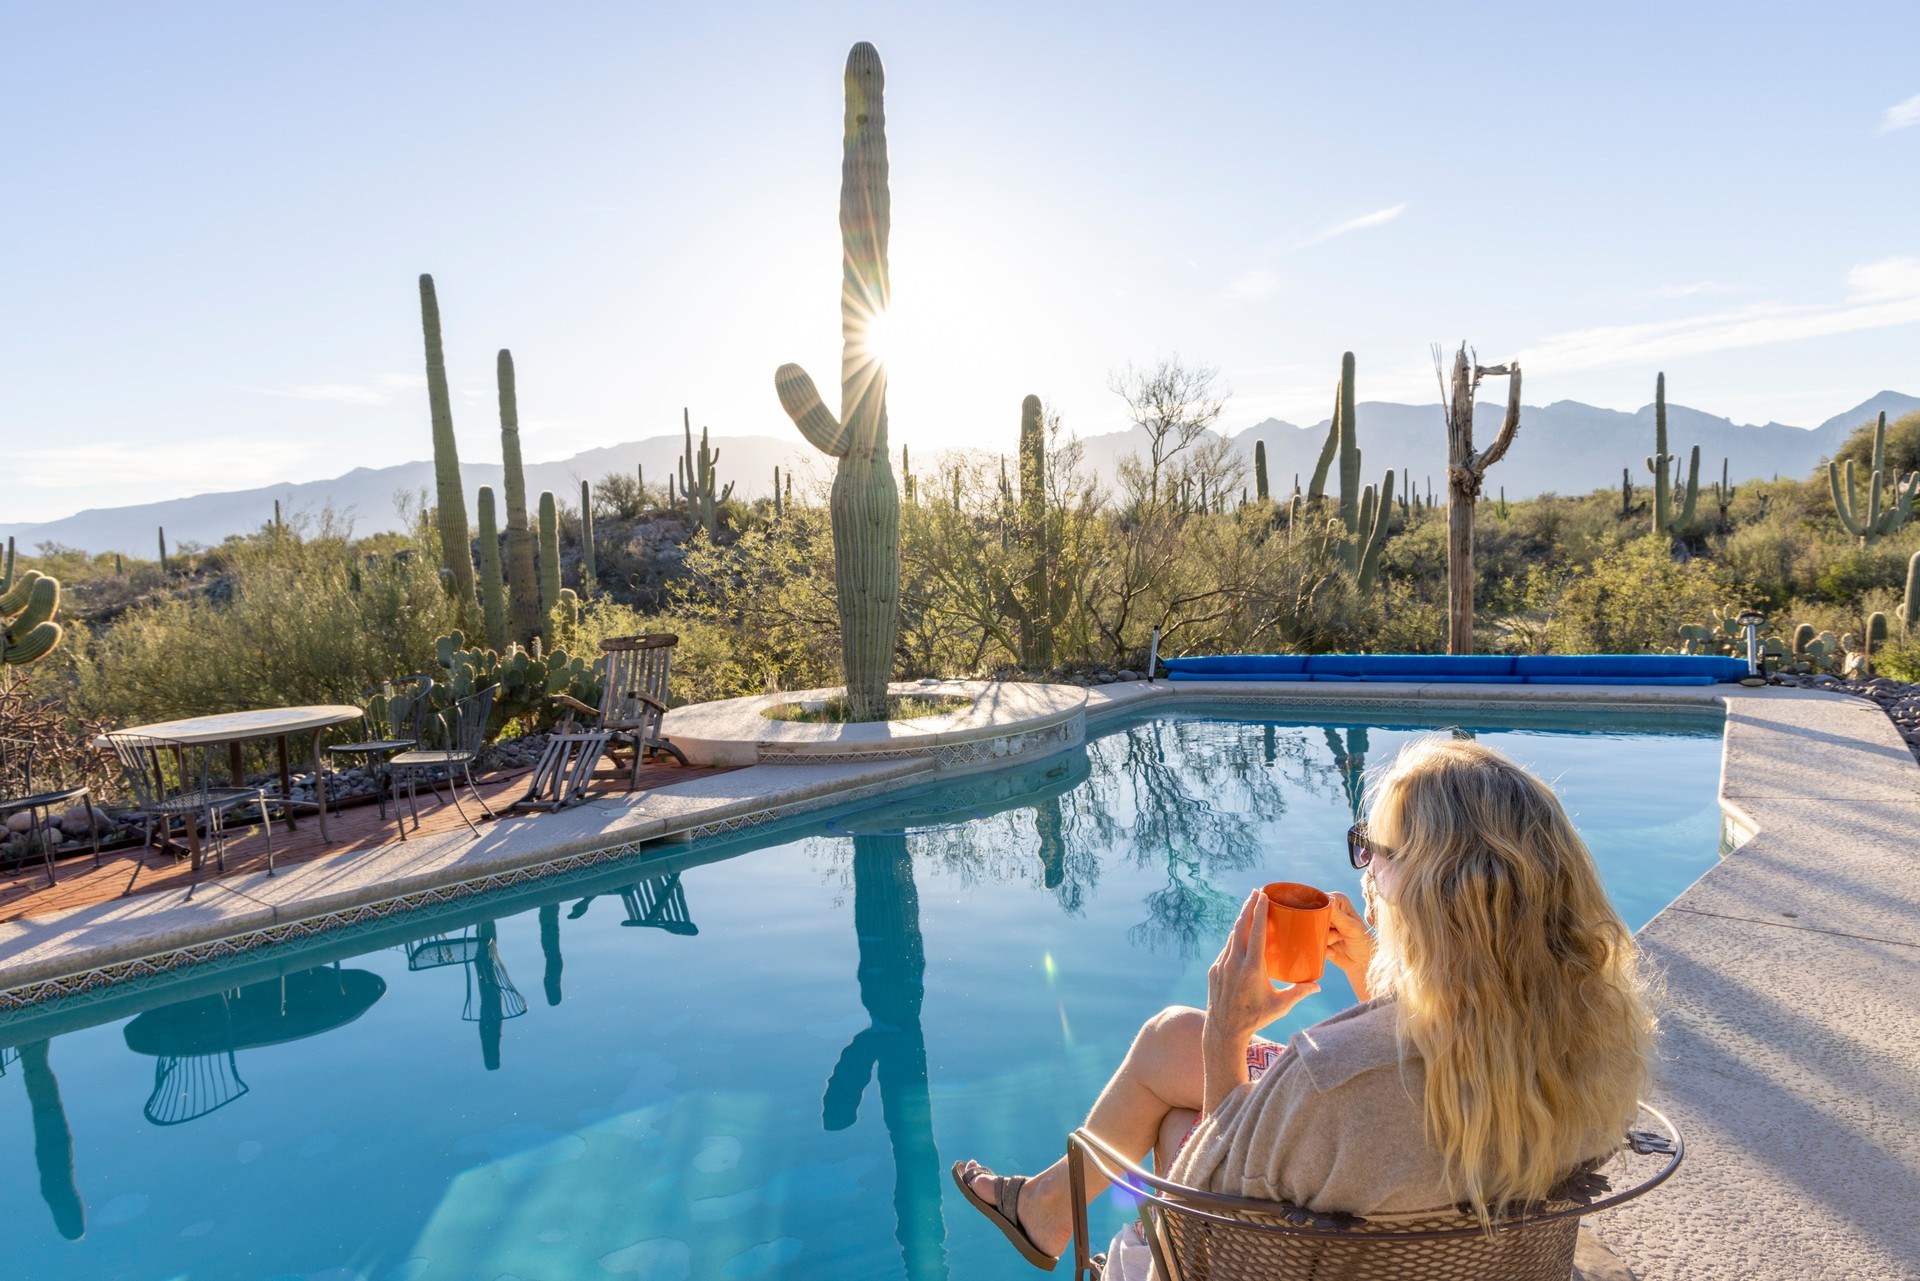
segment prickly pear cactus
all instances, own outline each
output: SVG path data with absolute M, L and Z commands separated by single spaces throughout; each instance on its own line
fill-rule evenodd
M 59 604 L 60 586 L 57 580 L 28 569 L 0 593 L 0 661 L 8 665 L 25 665 L 43 658 L 61 643 L 64 629 L 53 619 Z
M 844 671 L 851 713 L 855 720 L 883 720 L 900 613 L 899 496 L 889 457 L 886 408 L 887 370 L 867 341 L 867 333 L 889 304 L 890 199 L 883 101 L 884 70 L 876 50 L 864 41 L 850 50 L 845 71 L 845 122 L 840 214 L 843 242 L 841 411 L 838 419 L 824 406 L 811 378 L 795 363 L 778 368 L 774 382 L 782 405 L 808 442 L 838 461 L 830 502 Z

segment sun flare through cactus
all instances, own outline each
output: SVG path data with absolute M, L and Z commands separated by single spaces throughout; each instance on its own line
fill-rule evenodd
M 830 501 L 844 676 L 853 720 L 883 720 L 900 614 L 899 497 L 887 444 L 886 369 L 869 343 L 869 334 L 889 303 L 888 244 L 890 233 L 890 200 L 883 103 L 884 72 L 876 49 L 863 41 L 850 50 L 845 71 L 845 119 L 840 214 L 843 241 L 841 413 L 837 419 L 825 406 L 811 378 L 796 364 L 784 364 L 774 374 L 782 406 L 810 444 L 838 460 Z

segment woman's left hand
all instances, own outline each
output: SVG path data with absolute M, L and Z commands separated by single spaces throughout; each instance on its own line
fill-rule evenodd
M 1248 1038 L 1260 1028 L 1284 1016 L 1303 999 L 1321 990 L 1316 982 L 1297 983 L 1283 989 L 1275 988 L 1265 969 L 1265 946 L 1268 921 L 1264 893 L 1255 889 L 1243 905 L 1226 945 L 1208 972 L 1207 1034 L 1239 1037 L 1242 1051 Z

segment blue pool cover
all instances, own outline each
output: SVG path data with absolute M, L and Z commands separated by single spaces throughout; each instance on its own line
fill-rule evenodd
M 1334 655 L 1269 654 L 1184 657 L 1162 659 L 1171 680 L 1364 682 L 1370 681 L 1461 682 L 1517 684 L 1623 684 L 1708 685 L 1739 680 L 1749 674 L 1745 660 L 1721 656 L 1619 654 L 1535 656 L 1378 654 Z

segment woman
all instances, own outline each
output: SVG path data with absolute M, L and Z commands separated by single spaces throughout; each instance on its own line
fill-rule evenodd
M 1091 1112 L 1086 1126 L 1136 1160 L 1153 1151 L 1156 1165 L 1184 1186 L 1367 1216 L 1469 1206 L 1484 1222 L 1506 1205 L 1536 1201 L 1575 1168 L 1610 1151 L 1633 1117 L 1646 1080 L 1652 1021 L 1637 975 L 1633 939 L 1606 897 L 1591 856 L 1549 787 L 1497 753 L 1468 739 L 1430 738 L 1409 744 L 1371 790 L 1370 818 L 1348 835 L 1352 865 L 1364 869 L 1365 921 L 1336 893 L 1326 955 L 1350 980 L 1361 1003 L 1276 1045 L 1253 1035 L 1319 988 L 1310 982 L 1276 990 L 1263 973 L 1266 914 L 1258 891 L 1249 897 L 1209 977 L 1208 1009 L 1170 1008 L 1147 1022 Z M 1032 1263 L 1049 1270 L 1072 1239 L 1065 1158 L 1033 1178 L 998 1176 L 969 1160 L 952 1168 L 962 1191 Z

